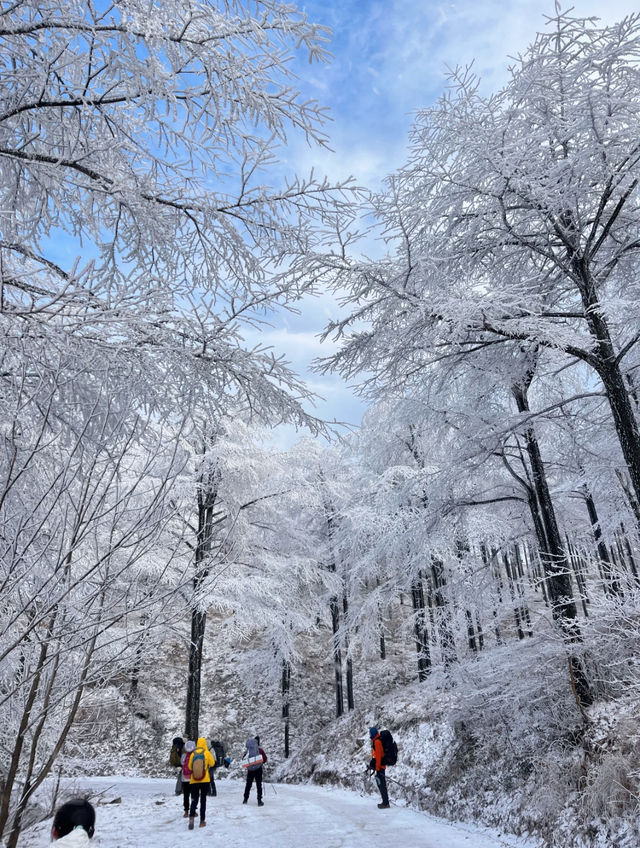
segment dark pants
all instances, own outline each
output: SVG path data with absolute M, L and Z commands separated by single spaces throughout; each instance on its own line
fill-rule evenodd
M 210 789 L 209 794 L 212 796 L 217 796 L 217 792 L 214 774 L 213 771 L 210 771 Z
M 191 784 L 191 794 L 190 817 L 194 819 L 199 801 L 200 807 L 200 821 L 204 821 L 206 812 L 206 800 L 209 789 L 209 781 L 206 782 Z
M 389 803 L 386 781 L 385 771 L 381 769 L 382 770 L 376 771 L 375 779 L 381 795 L 382 803 L 387 804 Z
M 189 812 L 190 799 L 191 793 L 191 786 L 188 780 L 182 782 L 182 786 L 183 804 L 185 813 Z
M 262 786 L 263 770 L 262 767 L 254 770 L 247 770 L 247 775 L 244 793 L 244 801 L 248 800 L 253 782 L 255 781 L 256 785 L 258 802 L 262 801 Z

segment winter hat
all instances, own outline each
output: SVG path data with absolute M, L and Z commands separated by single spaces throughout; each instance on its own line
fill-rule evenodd
M 378 731 L 377 727 L 373 726 L 369 728 L 369 735 L 371 739 L 373 739 L 377 736 L 378 732 Z
M 195 750 L 196 746 L 195 742 L 194 742 L 190 740 L 186 742 L 185 747 L 185 751 L 187 752 L 191 752 Z

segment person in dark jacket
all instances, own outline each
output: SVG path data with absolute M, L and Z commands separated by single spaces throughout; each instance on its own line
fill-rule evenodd
M 386 768 L 383 764 L 384 751 L 379 731 L 374 725 L 369 730 L 369 734 L 372 744 L 370 767 L 375 773 L 376 783 L 380 792 L 382 801 L 378 804 L 378 808 L 382 809 L 386 809 L 390 807 L 386 782 Z
M 226 762 L 224 744 L 218 739 L 212 739 L 210 743 L 210 750 L 213 754 L 215 759 L 215 764 L 210 773 L 211 780 L 210 785 L 211 786 L 210 793 L 211 796 L 217 796 L 217 790 L 215 780 L 217 769 L 223 765 L 228 766 Z
M 87 848 L 89 841 L 94 836 L 95 820 L 95 810 L 91 803 L 84 798 L 77 798 L 63 804 L 55 813 L 51 833 L 52 840 L 62 843 L 69 848 Z
M 263 764 L 267 762 L 267 757 L 265 752 L 260 746 L 260 741 L 259 736 L 247 739 L 246 743 L 245 754 L 250 760 L 256 759 L 255 763 L 250 763 L 247 767 L 247 774 L 244 792 L 243 804 L 247 804 L 252 786 L 254 780 L 256 785 L 258 806 L 263 806 L 263 791 L 262 787 L 263 773 Z

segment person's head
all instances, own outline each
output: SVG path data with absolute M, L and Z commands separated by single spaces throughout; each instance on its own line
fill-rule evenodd
M 196 747 L 196 743 L 192 740 L 188 740 L 185 744 L 184 748 L 186 753 L 190 753 L 194 751 Z
M 371 739 L 374 739 L 378 734 L 378 730 L 376 726 L 373 726 L 369 728 L 369 735 Z
M 95 811 L 93 806 L 87 799 L 81 798 L 77 798 L 63 804 L 56 812 L 53 821 L 51 835 L 53 840 L 60 839 L 67 835 L 77 827 L 82 827 L 87 833 L 90 839 L 94 835 L 95 821 Z
M 258 745 L 260 745 L 260 738 L 258 734 L 257 736 L 256 734 L 255 739 Z

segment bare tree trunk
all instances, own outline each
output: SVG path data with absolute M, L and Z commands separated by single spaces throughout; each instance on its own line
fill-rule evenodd
M 499 620 L 498 608 L 502 605 L 502 580 L 499 563 L 496 557 L 490 557 L 486 545 L 481 542 L 480 549 L 481 557 L 485 568 L 489 569 L 492 575 L 496 589 L 497 597 L 497 603 L 494 603 L 492 612 L 494 633 L 496 638 L 496 644 L 501 645 L 503 643 Z M 495 561 L 495 565 L 491 564 Z
M 609 595 L 621 595 L 621 587 L 614 572 L 607 548 L 602 537 L 602 531 L 594 500 L 589 489 L 585 486 L 583 492 L 595 542 L 602 569 L 605 593 Z
M 281 685 L 282 697 L 282 717 L 284 725 L 284 757 L 287 758 L 290 756 L 290 695 L 291 673 L 291 664 L 287 661 L 283 659 L 282 668 L 282 681 Z
M 199 735 L 199 721 L 201 690 L 201 681 L 204 637 L 206 624 L 206 613 L 193 609 L 192 614 L 187 693 L 185 719 L 185 732 L 188 739 L 196 740 Z
M 572 545 L 568 537 L 566 537 L 566 547 L 573 570 L 575 575 L 579 593 L 585 618 L 589 617 L 588 606 L 588 599 L 586 589 L 586 580 L 582 566 L 580 555 L 576 547 Z
M 342 656 L 339 637 L 339 613 L 338 600 L 335 596 L 330 599 L 330 606 L 332 625 L 332 650 L 334 669 L 334 679 L 336 710 L 336 717 L 342 716 L 344 712 L 344 699 L 342 669 Z
M 541 526 L 536 526 L 536 531 L 540 534 L 541 554 L 553 616 L 560 627 L 568 644 L 582 641 L 577 619 L 577 608 L 574 600 L 566 554 L 563 547 L 543 462 L 538 443 L 532 426 L 528 425 L 524 432 L 526 450 L 530 465 L 530 470 Z M 569 660 L 578 699 L 582 705 L 589 705 L 593 700 L 588 679 L 581 660 L 576 655 L 571 655 Z M 519 413 L 529 413 L 527 393 L 528 387 L 533 374 L 529 372 L 523 383 L 514 385 L 512 389 Z M 535 521 L 535 508 L 531 511 Z M 530 497 L 530 507 L 534 502 Z
M 347 600 L 346 590 L 343 594 L 343 618 L 345 625 L 345 641 L 346 663 L 346 681 L 347 703 L 347 707 L 349 711 L 354 710 L 353 673 L 352 659 L 349 653 L 349 640 L 347 635 L 349 622 L 348 613 L 348 598 Z
M 520 551 L 520 547 L 517 543 L 514 547 L 516 571 L 516 590 L 520 605 L 520 614 L 523 625 L 526 629 L 527 635 L 532 639 L 533 633 L 531 618 L 528 605 L 526 601 L 524 586 L 524 562 Z
M 431 666 L 428 629 L 426 623 L 424 590 L 421 573 L 418 573 L 411 586 L 411 592 L 414 624 L 415 644 L 417 656 L 418 678 L 421 681 L 426 679 L 429 673 Z
M 386 641 L 385 636 L 382 616 L 380 610 L 378 610 L 379 641 L 379 651 L 381 660 L 386 660 Z
M 339 632 L 340 626 L 340 613 L 338 596 L 334 595 L 329 600 L 332 628 L 332 651 L 334 671 L 334 680 L 336 711 L 336 717 L 342 716 L 344 712 L 344 697 L 342 663 L 342 655 Z M 327 568 L 333 574 L 337 574 L 337 567 L 334 540 L 336 519 L 334 506 L 330 499 L 327 489 L 323 472 L 319 470 L 319 478 L 324 494 L 324 504 L 325 520 L 327 529 L 328 555 Z
M 513 576 L 512 574 L 510 560 L 509 562 L 508 552 L 503 552 L 503 559 L 509 587 L 509 591 L 513 609 L 516 627 L 516 631 L 519 639 L 521 640 L 525 638 L 520 611 L 520 607 L 516 600 L 516 594 Z
M 634 391 L 633 382 L 628 380 L 626 385 L 620 362 L 622 357 L 615 349 L 606 318 L 606 313 L 599 300 L 597 284 L 590 270 L 587 258 L 581 254 L 577 244 L 570 257 L 573 276 L 578 285 L 584 309 L 584 316 L 590 333 L 595 343 L 595 350 L 583 356 L 584 361 L 588 362 L 597 372 L 603 384 L 612 414 L 614 424 L 631 483 L 635 502 L 640 504 L 640 432 L 634 410 L 631 395 Z
M 203 650 L 206 625 L 206 611 L 200 608 L 204 602 L 200 594 L 210 570 L 209 561 L 213 538 L 216 515 L 214 511 L 217 502 L 220 474 L 216 467 L 203 473 L 199 481 L 197 496 L 198 506 L 198 525 L 195 552 L 195 560 L 193 584 L 194 598 L 191 619 L 191 636 L 189 650 L 189 660 L 185 717 L 185 732 L 188 738 L 195 740 L 199 735 L 199 723 Z M 206 453 L 206 445 L 203 449 L 203 458 Z
M 435 558 L 432 560 L 431 571 L 434 589 L 433 596 L 437 625 L 441 643 L 443 664 L 446 668 L 457 660 L 455 642 L 451 628 L 450 611 L 444 592 L 446 584 L 444 565 L 441 560 Z

